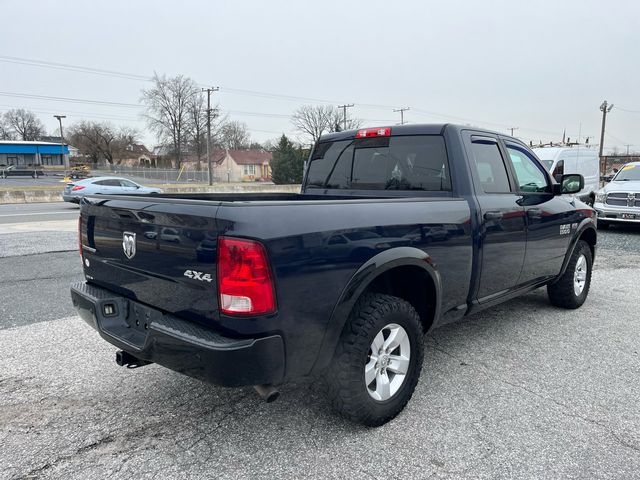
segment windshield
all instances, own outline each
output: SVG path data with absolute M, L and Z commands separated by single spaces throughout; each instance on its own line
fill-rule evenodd
M 640 181 L 640 165 L 627 165 L 623 167 L 613 179 L 613 181 Z
M 416 136 L 379 137 L 318 143 L 310 161 L 306 187 L 344 189 L 449 191 L 451 187 L 444 139 L 440 136 L 420 135 Z

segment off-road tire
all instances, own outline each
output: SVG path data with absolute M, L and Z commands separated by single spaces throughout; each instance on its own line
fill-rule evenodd
M 357 302 L 344 328 L 331 364 L 325 373 L 329 399 L 334 409 L 349 420 L 373 427 L 382 425 L 391 420 L 403 410 L 413 394 L 421 372 L 424 352 L 423 339 L 423 327 L 419 316 L 411 304 L 400 298 L 384 294 L 365 293 Z M 369 395 L 365 382 L 364 369 L 373 339 L 388 324 L 398 324 L 406 331 L 410 344 L 409 366 L 404 381 L 397 392 L 386 401 L 377 401 Z
M 588 295 L 590 287 L 593 263 L 591 250 L 588 244 L 584 240 L 579 240 L 576 245 L 570 259 L 565 272 L 556 282 L 547 286 L 548 297 L 551 303 L 555 306 L 568 309 L 576 309 L 583 305 Z M 577 263 L 582 254 L 585 256 L 587 269 L 585 285 L 581 293 L 578 296 L 574 290 L 574 276 L 576 271 Z

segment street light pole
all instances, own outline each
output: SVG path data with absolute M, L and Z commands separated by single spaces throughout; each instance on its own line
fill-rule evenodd
M 63 161 L 64 166 L 65 170 L 65 176 L 66 178 L 68 167 L 68 159 L 65 157 L 64 152 L 64 139 L 62 123 L 62 119 L 67 117 L 64 115 L 54 115 L 54 118 L 57 118 L 59 122 L 60 129 L 61 145 L 61 158 Z

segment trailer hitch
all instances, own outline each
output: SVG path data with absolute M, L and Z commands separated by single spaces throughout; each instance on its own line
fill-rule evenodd
M 145 360 L 140 359 L 129 353 L 124 351 L 116 351 L 116 363 L 120 366 L 125 366 L 131 369 L 141 367 L 153 363 Z

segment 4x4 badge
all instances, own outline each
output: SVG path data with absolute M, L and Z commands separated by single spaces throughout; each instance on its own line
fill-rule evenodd
M 131 259 L 135 256 L 136 252 L 136 233 L 128 232 L 123 232 L 123 240 L 122 244 L 124 253 L 127 258 Z

